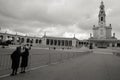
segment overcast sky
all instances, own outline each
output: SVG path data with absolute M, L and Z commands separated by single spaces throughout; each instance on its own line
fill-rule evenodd
M 89 34 L 92 33 L 92 29 L 93 25 L 98 25 L 98 18 L 99 8 L 101 0 L 0 0 L 0 26 L 3 32 L 7 31 L 9 33 L 14 33 L 18 32 L 20 34 L 25 34 L 34 36 L 43 36 L 43 35 L 45 31 L 48 36 L 67 37 L 73 37 L 75 33 L 78 39 L 85 39 L 89 38 Z M 112 24 L 113 31 L 111 33 L 116 32 L 116 35 L 120 40 L 120 0 L 103 0 L 105 5 L 105 8 L 107 16 L 106 17 L 107 25 Z

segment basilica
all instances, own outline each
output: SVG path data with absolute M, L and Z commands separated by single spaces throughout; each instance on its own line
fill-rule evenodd
M 93 29 L 93 34 L 94 35 L 90 34 L 90 38 L 86 40 L 80 40 L 75 37 L 75 36 L 71 38 L 59 37 L 57 37 L 47 36 L 45 33 L 43 37 L 39 37 L 25 36 L 20 35 L 16 34 L 14 34 L 4 33 L 0 32 L 0 45 L 9 41 L 9 44 L 12 45 L 29 45 L 35 47 L 49 48 L 50 50 L 50 48 L 55 49 L 65 49 L 80 48 L 84 46 L 85 47 L 93 46 L 91 47 L 96 48 L 101 48 L 116 47 L 120 47 L 120 40 L 119 40 L 115 37 L 115 33 L 112 34 L 112 26 L 110 23 L 107 27 L 106 22 L 106 18 L 105 7 L 103 1 L 102 1 L 100 6 L 100 10 L 98 16 L 98 25 L 93 25 L 92 31 Z
M 99 6 L 100 10 L 98 16 L 98 25 L 97 26 L 93 25 L 92 31 L 93 29 L 93 36 L 90 36 L 89 41 L 91 44 L 92 42 L 93 47 L 104 48 L 111 47 L 115 47 L 120 46 L 119 41 L 120 40 L 117 40 L 116 36 L 115 38 L 115 34 L 114 32 L 112 36 L 112 26 L 110 23 L 107 27 L 106 22 L 106 18 L 105 7 L 103 2 L 102 0 L 100 7 Z M 91 33 L 90 35 L 92 35 Z

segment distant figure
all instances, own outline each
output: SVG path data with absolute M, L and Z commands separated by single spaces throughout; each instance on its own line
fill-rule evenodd
M 25 48 L 25 50 L 21 55 L 22 58 L 21 63 L 21 73 L 25 73 L 25 70 L 28 64 L 28 62 L 29 50 L 28 48 Z
M 90 43 L 89 49 L 93 49 L 92 43 L 91 45 Z
M 17 74 L 17 71 L 19 66 L 20 60 L 21 48 L 22 47 L 17 47 L 15 51 L 11 54 L 12 66 L 11 65 L 12 71 L 11 77 L 12 76 L 13 76 Z

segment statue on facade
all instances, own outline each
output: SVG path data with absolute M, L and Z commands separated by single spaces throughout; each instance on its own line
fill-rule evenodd
M 74 37 L 75 39 L 75 35 L 74 33 Z
M 111 24 L 108 25 L 111 27 Z
M 90 37 L 91 39 L 92 35 L 90 32 Z
M 115 33 L 113 33 L 113 37 L 115 38 Z

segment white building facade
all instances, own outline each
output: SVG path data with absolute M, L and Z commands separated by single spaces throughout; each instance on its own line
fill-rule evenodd
M 2 43 L 7 43 L 5 42 L 10 41 L 9 45 L 27 45 L 35 47 L 47 48 L 54 49 L 66 49 L 79 48 L 83 46 L 89 47 L 87 46 L 89 45 L 88 41 L 84 40 L 78 40 L 78 39 L 74 37 L 72 38 L 58 37 L 47 36 L 45 35 L 42 37 L 38 37 L 24 36 L 19 35 L 15 34 L 16 35 L 5 33 L 0 33 L 0 45 L 2 45 Z

